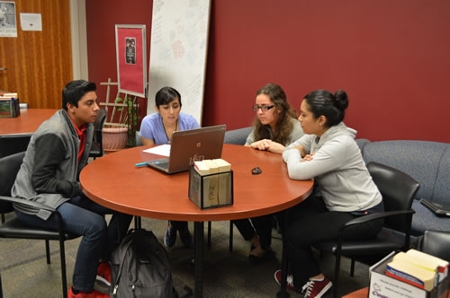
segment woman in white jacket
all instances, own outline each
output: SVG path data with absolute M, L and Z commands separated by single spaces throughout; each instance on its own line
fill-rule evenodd
M 287 147 L 283 154 L 283 160 L 287 163 L 289 178 L 298 180 L 315 179 L 315 189 L 311 196 L 291 210 L 290 216 L 293 220 L 283 231 L 287 246 L 289 263 L 288 282 L 288 289 L 295 290 L 306 290 L 305 297 L 320 297 L 331 288 L 332 282 L 322 274 L 317 262 L 312 253 L 310 246 L 318 241 L 336 239 L 339 227 L 346 222 L 362 214 L 383 211 L 382 196 L 373 181 L 366 167 L 359 148 L 354 139 L 356 134 L 355 130 L 347 127 L 343 122 L 345 110 L 348 106 L 348 98 L 345 91 L 339 90 L 334 94 L 324 90 L 316 90 L 307 94 L 301 104 L 299 120 L 305 135 Z M 376 222 L 357 227 L 345 236 L 354 239 L 361 239 L 375 236 L 382 227 L 382 222 Z M 276 282 L 281 283 L 281 270 L 275 272 Z

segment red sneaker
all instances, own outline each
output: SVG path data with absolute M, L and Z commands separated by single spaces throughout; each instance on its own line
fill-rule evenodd
M 298 291 L 294 285 L 293 282 L 293 276 L 289 274 L 288 273 L 286 285 L 286 289 L 289 290 L 296 292 L 298 292 Z M 281 279 L 282 273 L 281 275 L 281 270 L 277 270 L 274 274 L 274 278 L 276 282 L 280 285 L 281 285 Z
M 325 277 L 324 279 L 320 281 L 316 280 L 309 280 L 305 285 L 303 288 L 307 290 L 306 291 L 304 298 L 319 298 L 323 296 L 332 286 L 332 282 L 327 278 Z
M 109 287 L 111 286 L 112 276 L 111 270 L 110 266 L 108 262 L 101 262 L 98 267 L 97 272 L 96 281 L 97 281 L 106 286 Z
M 110 298 L 109 294 L 105 294 L 94 290 L 94 291 L 88 293 L 79 291 L 76 295 L 75 293 L 74 295 L 72 287 L 70 287 L 67 297 L 70 298 Z

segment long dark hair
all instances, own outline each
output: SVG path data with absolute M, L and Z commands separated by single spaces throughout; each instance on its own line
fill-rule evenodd
M 257 91 L 256 95 L 264 94 L 268 96 L 275 106 L 274 108 L 280 112 L 274 131 L 272 131 L 270 125 L 263 125 L 257 117 L 255 117 L 253 125 L 254 129 L 254 140 L 256 141 L 264 139 L 270 139 L 283 145 L 287 145 L 290 140 L 289 137 L 293 129 L 291 118 L 297 118 L 296 112 L 292 109 L 287 101 L 286 95 L 283 89 L 277 84 L 269 83 Z

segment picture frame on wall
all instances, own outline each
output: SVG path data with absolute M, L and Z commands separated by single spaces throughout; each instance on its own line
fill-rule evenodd
M 116 51 L 117 72 L 118 82 L 118 91 L 124 93 L 141 97 L 146 97 L 147 78 L 146 57 L 146 25 L 132 25 L 116 24 L 115 27 Z

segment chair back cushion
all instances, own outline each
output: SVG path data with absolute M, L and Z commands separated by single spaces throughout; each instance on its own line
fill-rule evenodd
M 26 152 L 22 152 L 0 158 L 0 196 L 11 196 L 11 189 L 15 181 L 18 172 L 22 163 L 25 153 Z M 13 211 L 11 204 L 3 201 L 0 204 L 0 213 L 5 213 Z
M 31 138 L 31 135 L 23 134 L 19 134 L 21 135 L 8 135 L 0 136 L 0 158 L 13 154 L 24 151 L 26 151 Z
M 422 239 L 421 248 L 422 251 L 429 254 L 440 258 L 450 262 L 450 232 L 436 231 L 427 230 L 425 231 Z
M 382 195 L 385 208 L 385 211 L 404 210 L 411 209 L 413 200 L 418 192 L 420 186 L 418 182 L 407 174 L 401 171 L 389 166 L 374 162 L 371 162 L 366 165 L 374 182 Z M 385 219 L 385 224 L 390 228 L 404 232 L 408 225 L 405 220 L 401 220 L 405 217 L 390 217 Z

